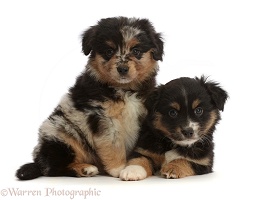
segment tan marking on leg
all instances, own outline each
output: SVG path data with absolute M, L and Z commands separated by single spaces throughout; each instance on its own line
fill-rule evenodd
M 147 150 L 145 150 L 141 148 L 137 148 L 135 151 L 139 153 L 152 159 L 156 167 L 160 167 L 165 160 L 165 154 L 159 154 L 151 152 Z
M 60 133 L 62 134 L 59 134 L 60 138 L 68 145 L 70 146 L 75 153 L 75 156 L 74 163 L 93 163 L 93 158 L 94 156 L 92 155 L 83 148 L 82 144 L 81 144 L 74 138 L 64 133 Z
M 75 171 L 78 177 L 89 176 L 93 176 L 99 173 L 98 168 L 92 164 L 96 163 L 95 162 L 95 156 L 85 150 L 79 142 L 72 137 L 67 135 L 64 133 L 60 133 L 59 135 L 64 142 L 71 147 L 75 154 L 75 157 L 72 163 L 67 166 L 70 169 Z
M 97 153 L 102 162 L 107 173 L 108 173 L 112 176 L 117 177 L 119 176 L 121 170 L 125 167 L 126 163 L 126 155 L 125 146 L 123 142 L 124 141 L 116 141 L 112 142 L 109 138 L 105 137 L 97 137 L 99 138 L 95 138 L 95 142 Z
M 166 163 L 162 166 L 161 171 L 161 175 L 165 176 L 167 178 L 183 178 L 189 176 L 195 175 L 195 173 L 192 168 L 189 162 L 190 161 L 188 161 L 184 159 L 179 159 Z

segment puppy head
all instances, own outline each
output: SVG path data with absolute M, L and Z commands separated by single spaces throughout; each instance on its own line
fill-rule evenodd
M 147 79 L 152 76 L 155 76 L 158 69 L 157 62 L 158 60 L 162 60 L 163 50 L 163 43 L 160 34 L 155 32 L 154 28 L 150 22 L 146 19 L 140 19 L 119 17 L 117 18 L 111 18 L 101 19 L 98 24 L 89 28 L 82 36 L 82 49 L 85 55 L 90 55 L 90 59 L 88 67 L 94 77 L 95 76 L 99 81 L 113 85 L 117 85 L 135 83 L 139 83 Z
M 224 105 L 228 96 L 226 92 L 215 82 L 207 81 L 204 77 L 192 79 L 190 78 L 182 78 L 176 79 L 160 87 L 150 96 L 146 102 L 149 114 L 148 115 L 154 127 L 162 132 L 165 136 L 169 138 L 175 143 L 182 146 L 188 146 L 194 144 L 196 141 L 201 140 L 205 141 L 206 137 L 210 137 L 215 129 L 215 126 L 220 119 L 220 115 L 219 111 L 224 109 Z

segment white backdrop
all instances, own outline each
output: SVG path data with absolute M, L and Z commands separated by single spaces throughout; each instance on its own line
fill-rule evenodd
M 251 69 L 254 65 L 254 7 L 251 1 L 241 0 L 237 1 L 215 0 L 211 1 L 197 0 L 190 1 L 186 0 L 172 1 L 159 0 L 155 1 L 120 0 L 94 1 L 52 1 L 48 0 L 40 1 L 6 1 L 0 0 L 0 118 L 1 123 L 0 154 L 1 163 L 0 178 L 0 199 L 43 199 L 49 197 L 53 199 L 85 199 L 83 193 L 87 192 L 86 199 L 116 199 L 124 197 L 137 198 L 149 197 L 154 198 L 161 197 L 169 199 L 173 198 L 182 199 L 212 199 L 225 198 L 254 199 L 252 182 L 254 178 L 253 171 L 253 145 L 254 133 L 252 129 L 253 121 L 253 73 Z M 37 141 L 37 130 L 41 123 L 52 111 L 57 104 L 60 98 L 74 82 L 76 77 L 84 68 L 87 58 L 81 52 L 80 34 L 90 26 L 94 25 L 100 18 L 120 16 L 147 18 L 152 21 L 157 31 L 162 33 L 165 41 L 165 51 L 164 60 L 160 64 L 158 83 L 165 83 L 170 80 L 182 76 L 192 77 L 206 75 L 211 79 L 220 82 L 222 87 L 229 92 L 230 97 L 226 104 L 221 121 L 215 133 L 215 154 L 214 173 L 207 175 L 187 178 L 179 180 L 170 180 L 154 177 L 138 182 L 122 182 L 117 179 L 108 177 L 80 178 L 40 178 L 33 181 L 23 182 L 17 181 L 14 175 L 17 168 L 24 163 L 32 161 L 31 152 Z

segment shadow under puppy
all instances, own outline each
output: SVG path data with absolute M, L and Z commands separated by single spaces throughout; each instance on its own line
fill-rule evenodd
M 223 111 L 225 103 L 228 97 L 227 93 L 216 83 L 212 81 L 208 81 L 203 75 L 201 78 L 181 78 L 173 80 L 164 85 L 159 86 L 146 101 L 146 105 L 148 109 L 148 114 L 141 130 L 140 137 L 134 152 L 130 157 L 126 168 L 120 172 L 120 178 L 123 180 L 142 180 L 159 170 L 162 176 L 169 178 L 182 178 L 187 176 L 204 174 L 212 172 L 214 152 L 213 134 L 216 125 L 221 118 L 219 111 Z
M 39 130 L 39 136 L 38 145 L 34 148 L 33 155 L 34 162 L 23 165 L 16 173 L 17 177 L 22 180 L 34 179 L 40 176 L 71 176 L 75 177 L 92 176 L 105 172 L 117 178 L 121 170 L 125 167 L 126 161 L 126 156 L 132 151 L 137 140 L 141 122 L 146 114 L 146 110 L 144 105 L 144 101 L 149 93 L 154 89 L 156 83 L 155 78 L 158 68 L 157 60 L 162 60 L 163 50 L 163 44 L 160 34 L 155 32 L 154 28 L 150 22 L 146 19 L 142 19 L 119 17 L 115 18 L 110 18 L 102 19 L 95 25 L 86 30 L 82 36 L 82 49 L 85 55 L 90 55 L 85 71 L 78 77 L 75 84 L 61 100 L 59 104 L 48 118 L 42 124 Z

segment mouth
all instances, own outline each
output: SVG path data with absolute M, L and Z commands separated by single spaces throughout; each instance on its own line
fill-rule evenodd
M 191 139 L 178 140 L 174 140 L 174 144 L 175 143 L 181 146 L 190 146 L 194 144 L 194 143 L 200 139 L 196 138 L 189 138 Z
M 119 83 L 122 84 L 127 84 L 133 81 L 134 80 L 126 76 L 120 76 L 115 80 Z

